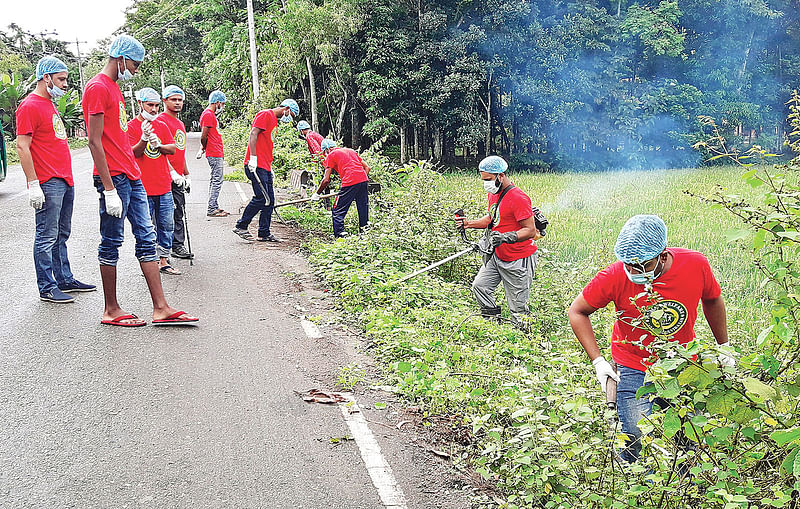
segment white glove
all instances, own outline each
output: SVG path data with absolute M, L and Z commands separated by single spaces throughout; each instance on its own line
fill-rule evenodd
M 310 200 L 313 201 L 318 201 L 321 199 L 320 195 L 316 192 L 315 192 L 311 195 Z
M 155 133 L 152 133 L 149 138 L 149 143 L 152 149 L 158 149 L 161 145 L 161 141 Z
M 254 171 L 258 166 L 257 156 L 251 156 L 247 164 L 251 171 Z
M 142 138 L 141 136 L 142 141 L 149 141 L 149 138 L 152 133 L 152 126 L 149 121 L 145 120 L 144 120 L 141 125 L 142 129 Z
M 202 147 L 198 150 L 198 151 L 196 155 L 196 159 L 201 159 L 205 151 Z
M 33 208 L 38 210 L 42 208 L 44 204 L 45 198 L 43 191 L 42 191 L 38 180 L 35 180 L 28 182 L 28 186 L 29 202 Z
M 185 187 L 185 184 L 186 180 L 182 175 L 178 174 L 176 170 L 172 169 L 170 172 L 171 177 L 174 184 L 180 187 Z
M 600 356 L 592 361 L 596 371 L 596 376 L 599 383 L 601 384 L 603 392 L 605 392 L 608 378 L 611 378 L 618 382 L 620 381 L 619 375 L 614 371 L 609 363 L 605 360 L 603 356 Z
M 184 185 L 183 183 L 184 191 L 187 193 L 191 192 L 190 191 L 190 178 L 187 174 L 183 176 L 184 180 Z
M 111 190 L 104 190 L 103 194 L 105 198 L 106 212 L 113 217 L 122 218 L 123 207 L 122 202 L 118 194 L 116 188 Z
M 720 366 L 723 367 L 731 368 L 735 369 L 736 365 L 736 358 L 732 354 L 726 353 L 719 353 L 717 358 Z M 725 342 L 727 343 L 720 344 L 717 346 L 728 346 L 730 342 Z

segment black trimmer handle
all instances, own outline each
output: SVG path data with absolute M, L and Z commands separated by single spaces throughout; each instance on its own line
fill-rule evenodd
M 466 218 L 465 213 L 463 208 L 460 208 L 456 210 L 455 209 L 454 214 L 456 218 Z M 460 222 L 458 228 L 463 239 L 466 243 L 468 240 L 466 237 L 465 227 Z

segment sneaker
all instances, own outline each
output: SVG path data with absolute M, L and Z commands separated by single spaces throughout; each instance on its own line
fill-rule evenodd
M 67 303 L 74 302 L 75 298 L 69 295 L 56 288 L 48 292 L 40 293 L 40 299 L 44 301 L 56 303 Z
M 77 292 L 88 292 L 97 290 L 95 285 L 83 283 L 74 279 L 71 281 L 63 284 L 59 286 L 59 290 L 66 293 Z
M 194 254 L 187 251 L 186 247 L 181 245 L 173 247 L 172 251 L 172 255 L 178 258 L 186 259 L 190 259 L 194 258 Z

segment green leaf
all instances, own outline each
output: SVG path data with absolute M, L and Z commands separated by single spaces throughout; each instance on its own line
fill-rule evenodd
M 800 438 L 800 427 L 790 431 L 776 431 L 770 434 L 770 438 L 776 442 L 778 446 L 782 447 L 786 444 Z
M 750 230 L 746 229 L 729 229 L 725 234 L 727 244 L 728 243 L 732 243 L 741 240 L 746 239 L 750 233 Z
M 724 416 L 728 416 L 735 406 L 736 402 L 740 397 L 733 391 L 724 391 L 722 392 L 717 392 L 709 396 L 706 404 L 706 408 L 710 413 Z
M 796 477 L 800 475 L 800 469 L 796 470 L 799 465 L 796 464 L 796 460 L 800 451 L 800 447 L 795 447 L 787 456 L 781 464 L 780 466 L 780 470 L 788 474 L 794 474 Z
M 681 427 L 681 422 L 680 418 L 673 408 L 670 408 L 665 415 L 663 423 L 663 432 L 664 436 L 670 438 L 674 436 Z
M 402 373 L 406 373 L 411 371 L 413 367 L 411 363 L 404 361 L 399 361 L 397 364 L 397 370 Z
M 771 399 L 777 399 L 778 394 L 775 388 L 768 385 L 753 377 L 748 377 L 743 382 L 744 385 L 748 394 L 756 396 L 762 402 Z
M 800 241 L 800 232 L 794 231 L 785 231 L 781 232 L 776 232 L 777 237 L 787 238 L 796 241 Z
M 695 442 L 699 442 L 699 438 L 696 427 L 690 422 L 686 422 L 683 426 L 684 433 L 686 437 Z
M 704 388 L 713 383 L 713 379 L 705 370 L 698 366 L 692 365 L 680 373 L 677 378 L 679 384 L 686 387 L 687 385 L 699 388 Z
M 676 378 L 671 378 L 665 383 L 664 388 L 660 389 L 657 391 L 660 396 L 666 399 L 670 399 L 674 398 L 680 394 L 681 388 Z

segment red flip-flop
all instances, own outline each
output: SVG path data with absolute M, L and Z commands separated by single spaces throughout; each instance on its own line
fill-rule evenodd
M 199 321 L 199 318 L 180 318 L 183 316 L 189 316 L 188 313 L 182 311 L 178 311 L 174 313 L 163 319 L 155 319 L 151 322 L 155 325 L 164 325 L 187 324 L 191 324 Z
M 139 317 L 134 314 L 128 314 L 124 315 L 121 315 L 110 320 L 101 320 L 101 324 L 107 325 L 111 325 L 125 327 L 138 327 L 145 326 L 147 322 L 139 319 Z M 131 323 L 127 323 L 123 322 L 125 320 L 140 320 L 140 321 Z

